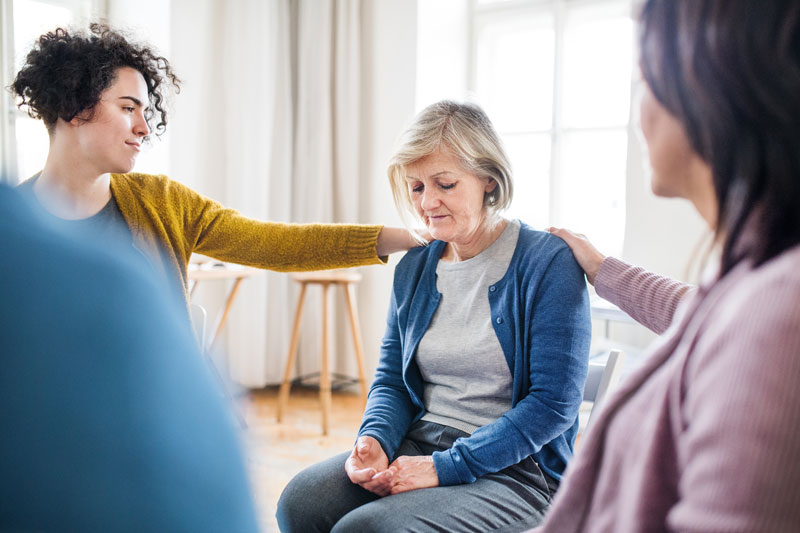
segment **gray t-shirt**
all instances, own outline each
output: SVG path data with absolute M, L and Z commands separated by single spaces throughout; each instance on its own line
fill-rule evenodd
M 66 228 L 87 236 L 97 242 L 103 243 L 107 242 L 116 245 L 132 245 L 133 241 L 132 233 L 123 216 L 115 199 L 112 195 L 106 205 L 97 213 L 87 218 L 74 220 L 60 220 L 61 225 Z
M 51 214 L 42 206 L 35 194 L 33 188 L 39 174 L 35 176 L 19 185 L 18 190 L 30 200 L 33 204 L 41 207 L 41 212 L 57 222 L 60 226 L 68 231 L 73 231 L 85 238 L 89 238 L 94 242 L 104 243 L 109 242 L 116 246 L 123 245 L 133 245 L 133 235 L 113 195 L 102 209 L 97 213 L 87 218 L 71 220 L 63 219 Z
M 452 263 L 440 261 L 437 267 L 437 289 L 441 294 L 441 301 L 428 329 L 419 344 L 416 359 L 424 381 L 424 403 L 427 411 L 422 419 L 456 428 L 471 434 L 478 428 L 491 423 L 511 408 L 512 377 L 505 357 L 492 325 L 488 296 L 490 287 L 505 275 L 516 247 L 520 229 L 520 221 L 510 221 L 499 238 L 479 255 L 464 261 Z

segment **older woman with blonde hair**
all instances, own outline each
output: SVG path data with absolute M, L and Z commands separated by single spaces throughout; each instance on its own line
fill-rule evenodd
M 286 488 L 278 505 L 278 520 L 282 531 L 428 531 L 521 530 L 540 523 L 572 452 L 586 371 L 590 333 L 588 296 L 583 274 L 564 241 L 500 214 L 512 201 L 513 189 L 510 166 L 498 136 L 486 114 L 477 105 L 443 101 L 423 109 L 403 138 L 387 170 L 398 210 L 409 220 L 417 217 L 434 239 L 430 246 L 411 250 L 397 266 L 380 360 L 354 449 L 304 470 Z

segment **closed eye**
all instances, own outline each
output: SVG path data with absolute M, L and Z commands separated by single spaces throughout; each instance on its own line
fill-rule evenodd
M 438 183 L 438 187 L 443 190 L 448 190 L 453 189 L 456 185 L 456 183 Z M 424 186 L 422 183 L 419 183 L 410 188 L 413 193 L 420 193 L 424 190 Z

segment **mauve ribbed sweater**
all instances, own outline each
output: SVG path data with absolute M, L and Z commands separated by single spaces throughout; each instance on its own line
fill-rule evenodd
M 576 531 L 653 531 L 800 532 L 800 247 L 795 247 L 756 269 L 742 263 L 722 279 L 697 289 L 644 271 L 612 258 L 605 259 L 595 281 L 597 292 L 655 331 L 666 333 L 656 342 L 646 364 L 631 376 L 609 397 L 571 462 L 542 531 L 564 533 Z

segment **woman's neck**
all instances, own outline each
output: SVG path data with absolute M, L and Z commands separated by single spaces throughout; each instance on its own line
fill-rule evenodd
M 67 158 L 56 157 L 51 151 L 43 169 L 33 186 L 34 193 L 37 199 L 47 211 L 60 218 L 69 220 L 87 218 L 97 213 L 107 204 L 111 197 L 110 180 L 110 174 L 106 173 L 99 174 L 89 169 L 79 161 L 71 161 Z
M 507 219 L 499 218 L 486 219 L 477 233 L 467 242 L 458 243 L 449 241 L 440 259 L 447 262 L 458 262 L 470 259 L 478 255 L 494 243 L 504 231 L 508 223 Z

